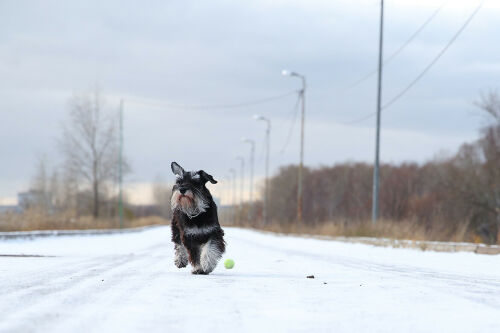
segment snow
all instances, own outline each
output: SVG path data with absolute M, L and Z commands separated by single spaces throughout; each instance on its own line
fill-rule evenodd
M 41 238 L 0 240 L 0 255 L 42 255 L 46 257 L 14 257 L 0 256 L 0 332 L 186 332 L 190 331 L 293 332 L 500 332 L 500 256 L 489 256 L 470 253 L 441 253 L 402 249 L 382 248 L 365 245 L 297 237 L 281 236 L 234 228 L 226 228 L 227 252 L 224 257 L 236 260 L 234 269 L 226 271 L 221 262 L 213 273 L 207 276 L 190 275 L 190 268 L 178 269 L 173 265 L 173 248 L 168 227 L 157 227 L 139 232 L 103 235 L 50 236 Z M 314 275 L 315 279 L 307 279 L 306 275 Z

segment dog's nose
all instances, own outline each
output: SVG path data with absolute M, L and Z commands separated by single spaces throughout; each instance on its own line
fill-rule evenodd
M 186 194 L 184 193 L 188 190 L 185 188 L 179 188 L 179 190 L 181 194 Z

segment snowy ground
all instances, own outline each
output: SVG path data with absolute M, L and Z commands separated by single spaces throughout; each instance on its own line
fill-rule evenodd
M 32 240 L 0 240 L 0 255 L 14 254 L 43 255 L 54 257 L 16 257 L 0 256 L 0 332 L 165 332 L 190 331 L 291 332 L 500 332 L 500 256 L 490 256 L 467 253 L 438 253 L 376 247 L 294 237 L 276 236 L 241 229 L 225 228 L 229 250 L 224 258 L 233 258 L 236 263 L 234 270 L 227 270 L 220 264 L 210 276 L 191 275 L 189 268 L 177 269 L 173 264 L 173 248 L 168 227 L 161 227 L 135 233 L 109 235 L 48 237 Z M 306 275 L 314 275 L 316 279 L 307 279 Z

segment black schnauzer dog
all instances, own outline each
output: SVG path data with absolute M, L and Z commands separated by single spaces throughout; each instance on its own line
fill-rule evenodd
M 176 176 L 176 182 L 172 189 L 171 206 L 173 213 L 173 217 L 171 225 L 172 233 L 172 240 L 175 245 L 175 265 L 179 268 L 186 267 L 189 261 L 193 267 L 192 274 L 208 274 L 213 271 L 225 250 L 225 242 L 223 238 L 224 233 L 218 222 L 217 207 L 209 191 L 205 185 L 208 180 L 214 184 L 218 183 L 213 177 L 202 170 L 187 172 L 176 162 L 172 162 L 171 167 L 173 172 Z

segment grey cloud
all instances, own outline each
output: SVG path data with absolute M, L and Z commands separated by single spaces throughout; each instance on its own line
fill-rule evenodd
M 1 167 L 0 184 L 15 181 L 21 183 L 29 178 L 36 155 L 45 152 L 56 158 L 54 143 L 67 109 L 67 101 L 73 93 L 88 89 L 98 82 L 108 96 L 108 107 L 117 108 L 119 99 L 145 98 L 180 104 L 225 104 L 277 95 L 300 87 L 300 81 L 280 76 L 281 69 L 289 68 L 305 74 L 308 80 L 307 104 L 306 161 L 311 166 L 348 160 L 371 161 L 373 156 L 373 119 L 349 126 L 338 125 L 375 111 L 375 78 L 370 79 L 349 91 L 345 87 L 376 67 L 379 1 L 238 2 L 230 1 L 154 1 L 145 3 L 116 1 L 61 2 L 57 1 L 4 1 L 0 5 L 0 106 L 2 113 L 0 151 L 10 160 Z M 499 46 L 496 40 L 498 9 L 481 12 L 443 58 L 418 85 L 383 115 L 382 157 L 390 161 L 409 159 L 423 161 L 442 148 L 453 150 L 463 141 L 474 137 L 481 122 L 472 104 L 479 92 L 497 85 Z M 229 110 L 185 110 L 149 107 L 126 102 L 126 149 L 134 171 L 131 180 L 150 181 L 158 174 L 167 175 L 170 161 L 178 158 L 194 168 L 198 165 L 222 175 L 235 163 L 233 156 L 246 152 L 239 139 L 243 135 L 257 140 L 262 149 L 263 127 L 250 119 L 252 114 L 261 113 L 273 118 L 273 170 L 282 163 L 294 163 L 298 157 L 297 126 L 286 154 L 279 154 L 291 124 L 287 117 L 295 102 L 293 96 L 267 104 Z M 453 10 L 447 6 L 422 33 L 384 72 L 384 100 L 391 98 L 419 73 L 449 39 L 473 7 Z M 406 7 L 389 2 L 387 6 L 386 36 L 386 55 L 399 47 L 432 12 L 434 7 Z M 13 195 L 10 189 L 0 191 L 0 196 Z M 402 148 L 405 144 L 413 150 L 412 155 Z

